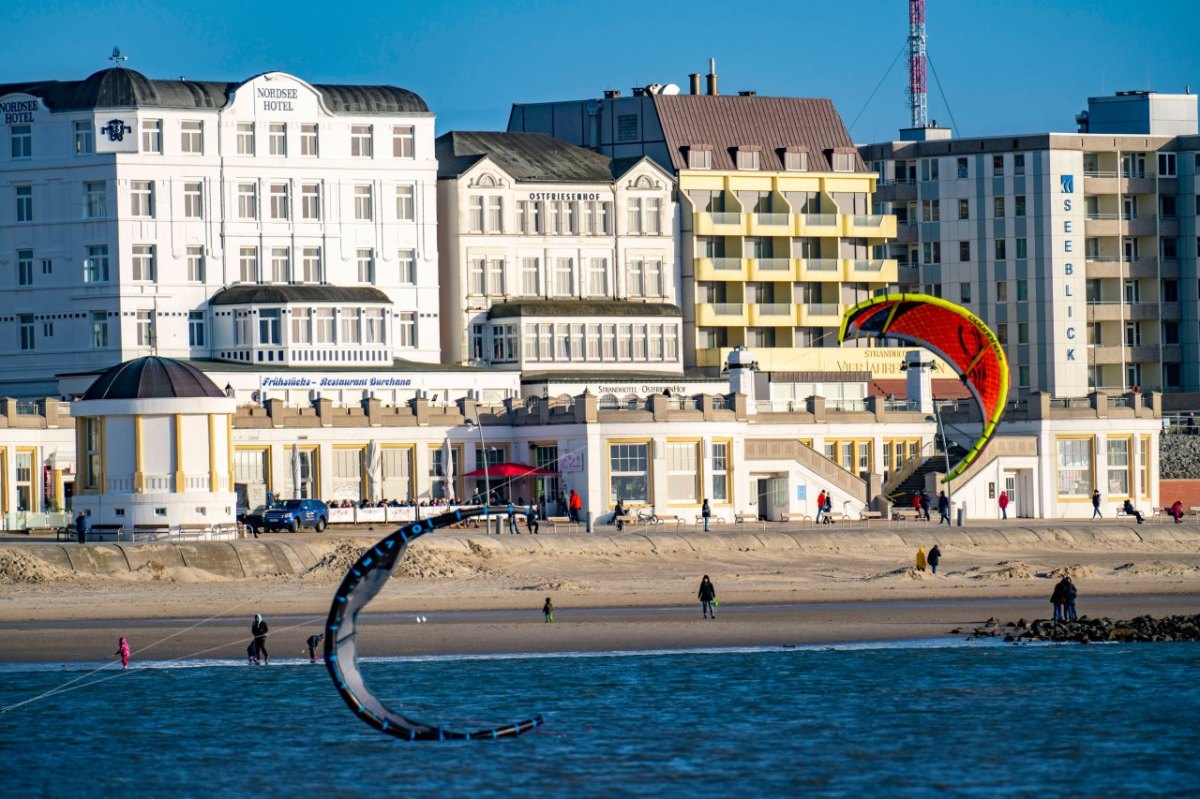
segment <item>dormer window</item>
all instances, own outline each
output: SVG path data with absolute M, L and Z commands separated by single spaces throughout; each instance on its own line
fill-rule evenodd
M 843 151 L 835 150 L 832 154 L 832 164 L 834 172 L 853 172 L 855 169 L 855 152 L 852 150 Z
M 761 166 L 761 153 L 758 147 L 754 147 L 742 146 L 737 149 L 736 156 L 736 166 L 738 170 L 755 171 L 760 170 Z
M 712 169 L 712 148 L 708 145 L 691 145 L 688 149 L 688 169 L 707 170 Z
M 808 171 L 808 153 L 807 148 L 796 146 L 786 147 L 783 153 L 783 163 L 785 171 L 792 171 L 801 172 Z

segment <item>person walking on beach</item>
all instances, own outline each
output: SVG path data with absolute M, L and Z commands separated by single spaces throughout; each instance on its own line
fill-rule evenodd
M 120 655 L 123 669 L 127 669 L 130 656 L 130 648 L 126 638 L 122 635 L 119 639 L 118 646 L 113 655 L 114 656 Z
M 825 492 L 822 488 L 817 498 L 817 508 L 815 520 L 815 523 L 819 524 L 822 523 L 822 516 L 824 509 L 824 504 L 826 496 Z
M 618 497 L 613 513 L 613 520 L 618 532 L 623 532 L 624 521 L 623 518 L 626 513 L 622 500 Z
M 930 514 L 931 500 L 930 494 L 923 489 L 920 494 L 920 509 L 923 515 L 924 520 L 927 521 L 931 520 Z
M 1002 515 L 1002 519 L 1007 520 L 1007 508 L 1009 504 L 1009 498 L 1006 491 L 1002 490 L 998 499 L 998 505 Z
M 704 498 L 702 503 L 701 514 L 703 521 L 703 532 L 709 532 L 711 513 L 711 507 L 708 499 Z
M 1053 621 L 1059 621 L 1063 620 L 1063 607 L 1065 603 L 1065 586 L 1066 578 L 1064 577 L 1054 587 L 1050 600 L 1053 607 Z
M 915 567 L 917 571 L 922 572 L 926 570 L 927 559 L 925 551 L 923 547 L 919 547 L 917 551 L 916 558 Z
M 530 534 L 539 534 L 539 526 L 538 514 L 535 505 L 531 503 L 528 507 L 526 513 L 527 532 Z
M 1103 518 L 1100 510 L 1101 500 L 1101 495 L 1098 488 L 1093 490 L 1092 501 L 1093 508 L 1094 510 L 1092 519 L 1098 518 Z
M 702 613 L 704 618 L 709 618 L 710 613 L 713 620 L 715 616 L 716 597 L 715 588 L 708 575 L 704 575 L 701 582 L 698 593 L 698 597 L 702 605 Z
M 519 534 L 516 516 L 516 509 L 511 499 L 507 504 L 506 511 L 508 528 L 510 534 Z
M 314 634 L 309 636 L 306 642 L 310 663 L 315 663 L 318 661 L 317 650 L 324 638 L 324 633 L 320 634 Z
M 269 629 L 267 624 L 261 614 L 256 614 L 252 623 L 251 630 L 253 638 L 254 656 L 255 661 L 263 665 L 267 664 L 269 659 L 269 655 L 266 648 L 266 639 L 269 633 Z
M 554 606 L 550 597 L 546 597 L 542 610 L 544 618 L 544 623 L 554 623 L 553 613 L 554 611 Z
M 831 516 L 832 508 L 832 492 L 826 494 L 823 506 L 823 524 L 834 524 Z
M 940 560 L 941 554 L 939 546 L 935 544 L 928 553 L 927 560 L 929 566 L 932 574 L 936 575 L 938 564 Z
M 938 508 L 940 517 L 939 522 L 939 526 L 944 522 L 947 526 L 951 526 L 950 518 L 949 514 L 950 510 L 950 503 L 946 494 L 943 490 L 939 495 L 938 504 Z
M 583 505 L 581 497 L 576 490 L 572 489 L 569 502 L 569 515 L 572 521 L 576 523 L 580 522 L 580 516 Z
M 1077 588 L 1069 576 L 1063 577 L 1064 587 L 1064 615 L 1067 621 L 1077 621 L 1076 605 Z
M 83 511 L 80 511 L 75 521 L 76 526 L 77 540 L 80 545 L 86 543 L 86 537 L 89 526 L 89 522 L 87 517 Z

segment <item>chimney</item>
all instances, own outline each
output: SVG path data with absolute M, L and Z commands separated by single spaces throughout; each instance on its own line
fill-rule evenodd
M 689 73 L 690 95 L 701 95 L 701 75 L 698 73 Z
M 641 87 L 633 87 L 631 91 L 634 97 L 640 97 L 645 96 L 646 92 L 645 88 Z
M 609 90 L 604 90 L 603 95 L 605 99 L 612 99 L 617 98 L 621 96 L 620 90 L 608 89 Z
M 709 63 L 709 72 L 707 76 L 707 94 L 715 96 L 719 94 L 718 89 L 718 80 L 715 68 L 715 58 L 710 58 Z

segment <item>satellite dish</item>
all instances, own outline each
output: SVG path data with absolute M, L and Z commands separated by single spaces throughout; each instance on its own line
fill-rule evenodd
M 661 89 L 661 94 L 666 95 L 677 95 L 681 93 L 681 90 L 679 86 L 673 83 L 669 83 Z

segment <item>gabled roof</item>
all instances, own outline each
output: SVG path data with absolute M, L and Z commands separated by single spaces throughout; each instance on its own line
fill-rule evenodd
M 589 182 L 610 183 L 614 180 L 613 161 L 605 156 L 540 133 L 481 131 L 451 131 L 436 139 L 436 152 L 439 166 L 438 177 L 443 179 L 459 177 L 484 157 L 489 158 L 514 179 L 521 182 Z
M 387 294 L 377 288 L 366 286 L 298 285 L 282 284 L 247 284 L 230 286 L 216 293 L 209 301 L 209 306 L 226 305 L 302 303 L 334 303 L 351 305 L 360 304 L 393 304 Z
M 832 172 L 831 151 L 854 153 L 857 171 L 867 171 L 832 101 L 825 98 L 797 98 L 721 95 L 669 95 L 655 94 L 653 98 L 674 169 L 688 169 L 687 151 L 690 146 L 706 145 L 713 150 L 712 170 L 736 170 L 735 154 L 737 147 L 748 146 L 761 148 L 760 167 L 762 171 L 783 171 L 781 152 L 789 147 L 807 148 L 810 171 Z
M 116 67 L 98 71 L 82 81 L 40 81 L 0 84 L 0 96 L 15 93 L 25 93 L 40 98 L 50 111 L 90 110 L 98 108 L 145 107 L 195 109 L 220 109 L 228 104 L 229 96 L 245 83 L 150 79 L 135 70 Z M 428 113 L 426 102 L 413 92 L 393 86 L 314 85 L 330 112 L 338 114 Z

